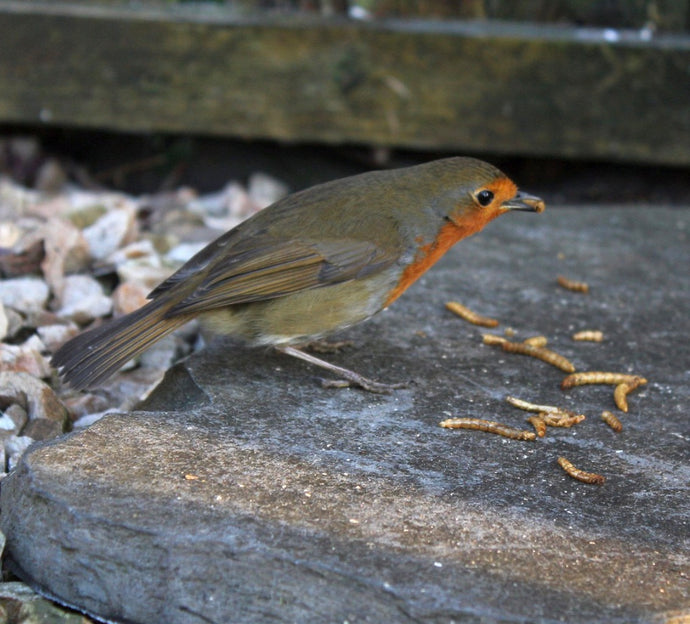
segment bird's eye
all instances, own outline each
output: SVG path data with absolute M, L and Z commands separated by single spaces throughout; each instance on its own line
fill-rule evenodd
M 494 195 L 491 191 L 487 190 L 483 190 L 476 194 L 476 198 L 478 202 L 481 206 L 487 206 L 494 200 Z

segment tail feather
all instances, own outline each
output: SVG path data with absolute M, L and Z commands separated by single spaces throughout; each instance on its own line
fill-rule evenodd
M 80 334 L 60 347 L 52 357 L 52 365 L 61 369 L 60 373 L 64 380 L 77 390 L 95 386 L 119 370 L 125 363 L 145 350 L 154 343 L 191 319 L 190 315 L 183 315 L 166 318 L 167 306 L 158 301 L 152 301 L 138 310 Z

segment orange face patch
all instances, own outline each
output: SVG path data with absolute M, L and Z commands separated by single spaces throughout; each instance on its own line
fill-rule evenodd
M 517 186 L 508 177 L 501 177 L 493 181 L 484 187 L 482 187 L 494 193 L 496 206 L 498 206 L 507 200 L 512 199 L 518 192 Z
M 403 272 L 400 281 L 387 298 L 384 307 L 388 306 L 445 254 L 451 246 L 460 240 L 478 232 L 488 223 L 501 214 L 501 205 L 506 201 L 513 198 L 517 193 L 517 187 L 509 178 L 501 177 L 481 188 L 491 191 L 495 197 L 492 203 L 485 207 L 475 204 L 468 206 L 459 206 L 457 213 L 450 215 L 451 221 L 442 226 L 435 240 L 431 243 L 419 247 L 414 260 Z

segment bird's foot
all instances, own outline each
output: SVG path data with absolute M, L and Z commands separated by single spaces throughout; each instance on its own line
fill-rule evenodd
M 307 344 L 304 348 L 317 353 L 338 353 L 344 348 L 353 346 L 354 342 L 349 340 L 339 341 L 332 341 L 318 340 Z

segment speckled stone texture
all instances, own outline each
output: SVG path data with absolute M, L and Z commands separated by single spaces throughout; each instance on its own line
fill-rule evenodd
M 689 398 L 690 210 L 649 207 L 574 207 L 505 216 L 475 238 L 463 242 L 388 311 L 342 335 L 356 346 L 326 358 L 384 381 L 416 380 L 409 388 L 387 396 L 322 388 L 314 381 L 320 371 L 286 356 L 217 343 L 174 368 L 140 412 L 107 416 L 91 428 L 36 447 L 2 483 L 0 524 L 7 537 L 6 557 L 13 570 L 39 591 L 104 619 L 135 623 L 320 622 L 664 622 L 690 609 L 690 451 Z M 443 309 L 452 298 L 494 318 L 518 331 L 515 340 L 542 333 L 581 370 L 598 369 L 641 373 L 650 383 L 631 394 L 620 435 L 599 420 L 602 409 L 615 409 L 610 385 L 560 390 L 563 373 L 546 363 L 481 344 L 481 331 Z M 549 429 L 546 438 L 524 443 L 480 432 L 443 430 L 437 423 L 448 416 L 484 417 L 523 427 L 526 414 L 504 403 L 506 394 L 583 411 L 588 419 L 571 429 Z M 559 455 L 608 478 L 602 487 L 570 479 L 555 463 Z M 590 283 L 590 294 L 569 293 L 555 285 L 558 273 Z M 574 343 L 571 333 L 585 328 L 604 330 L 604 343 Z

